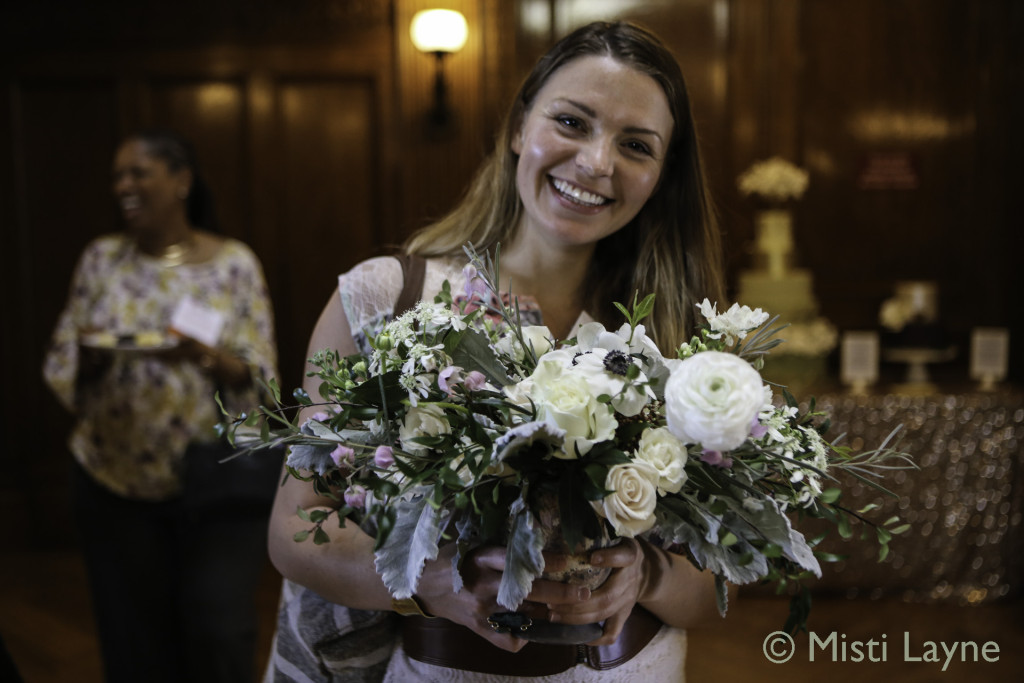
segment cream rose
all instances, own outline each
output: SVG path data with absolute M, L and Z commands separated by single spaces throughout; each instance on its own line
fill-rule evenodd
M 678 492 L 687 479 L 685 468 L 688 454 L 684 444 L 665 427 L 646 429 L 642 435 L 636 453 L 636 459 L 652 466 L 658 472 L 657 488 L 660 495 Z
M 760 375 L 748 362 L 733 354 L 705 350 L 676 364 L 666 385 L 665 398 L 667 425 L 672 434 L 687 444 L 700 444 L 704 449 L 724 452 L 737 448 L 747 439 L 752 425 L 762 406 L 764 394 Z
M 412 453 L 426 450 L 423 446 L 412 441 L 415 437 L 436 436 L 451 433 L 451 426 L 445 416 L 443 409 L 435 404 L 421 404 L 410 409 L 399 429 L 399 437 L 405 450 Z
M 658 471 L 646 462 L 637 462 L 615 465 L 609 469 L 605 484 L 606 489 L 612 491 L 600 501 L 592 504 L 597 513 L 609 521 L 618 536 L 632 538 L 650 529 L 655 524 L 655 508 L 657 500 L 656 486 L 658 479 Z
M 573 459 L 590 451 L 595 443 L 612 439 L 618 423 L 608 405 L 597 400 L 597 396 L 606 391 L 595 392 L 586 375 L 572 366 L 572 354 L 563 350 L 554 350 L 541 357 L 533 374 L 527 380 L 511 387 L 506 387 L 506 393 L 512 401 L 522 405 L 532 404 L 536 406 L 538 419 L 564 431 L 564 449 L 553 454 L 558 458 Z

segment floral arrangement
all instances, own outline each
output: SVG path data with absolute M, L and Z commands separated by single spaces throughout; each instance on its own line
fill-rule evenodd
M 276 404 L 236 417 L 226 427 L 229 435 L 258 429 L 262 437 L 252 448 L 288 443 L 287 472 L 339 501 L 338 510 L 298 511 L 311 525 L 295 539 L 329 542 L 325 524 L 333 514 L 341 525 L 351 519 L 376 536 L 376 568 L 394 597 L 413 595 L 425 562 L 437 557 L 441 543 L 456 543 L 452 587 L 461 588 L 460 561 L 481 544 L 506 544 L 509 550 L 497 601 L 514 611 L 544 570 L 542 551 L 550 535 L 543 507 L 557 500 L 558 533 L 573 550 L 601 537 L 641 537 L 684 555 L 698 567 L 715 573 L 720 610 L 725 614 L 726 583 L 773 581 L 781 588 L 820 572 L 821 553 L 790 523 L 790 514 L 824 517 L 849 536 L 851 512 L 839 506 L 839 490 L 829 484 L 840 469 L 871 483 L 886 468 L 911 466 L 906 455 L 886 446 L 858 455 L 822 439 L 828 420 L 813 407 L 803 412 L 789 394 L 780 403 L 758 373 L 765 355 L 777 342 L 766 313 L 735 304 L 722 314 L 707 299 L 698 307 L 708 323 L 699 334 L 666 357 L 646 334 L 642 321 L 653 308 L 653 296 L 619 307 L 626 321 L 614 331 L 594 322 L 581 326 L 575 338 L 558 344 L 546 327 L 523 325 L 516 312 L 497 296 L 497 263 L 470 250 L 465 293 L 454 297 L 448 282 L 434 302 L 423 302 L 368 335 L 373 353 L 344 357 L 325 349 L 310 359 L 321 381 L 318 401 L 298 389 L 297 402 L 319 411 L 300 423 L 280 401 L 279 387 L 270 382 Z M 810 600 L 802 589 L 786 628 L 803 628 Z M 874 528 L 884 558 L 891 534 L 904 530 L 894 518 Z
M 800 321 L 788 324 L 785 330 L 785 343 L 776 348 L 773 355 L 818 357 L 827 355 L 837 346 L 839 338 L 838 330 L 831 322 L 821 316 L 807 321 Z
M 738 188 L 744 196 L 757 195 L 769 201 L 780 203 L 790 199 L 799 199 L 806 190 L 809 183 L 809 173 L 776 155 L 766 160 L 755 163 L 738 177 Z

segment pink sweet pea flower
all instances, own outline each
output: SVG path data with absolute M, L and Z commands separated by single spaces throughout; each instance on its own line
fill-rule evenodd
M 763 438 L 768 433 L 768 427 L 760 423 L 756 416 L 752 422 L 750 433 L 750 437 L 757 439 Z
M 490 291 L 485 281 L 479 276 L 476 268 L 470 264 L 463 269 L 463 273 L 465 280 L 465 286 L 464 291 L 466 300 L 471 304 L 487 302 L 490 298 Z
M 393 449 L 389 446 L 382 445 L 377 447 L 374 456 L 375 465 L 380 468 L 387 468 L 393 465 L 395 460 L 394 461 Z
M 330 456 L 335 465 L 340 468 L 351 468 L 355 462 L 355 453 L 353 449 L 342 444 L 340 444 L 331 452 Z
M 731 468 L 733 464 L 732 459 L 724 456 L 721 451 L 711 450 L 704 450 L 700 458 L 702 462 L 714 466 L 725 468 Z
M 450 396 L 454 394 L 455 387 L 461 379 L 461 368 L 458 366 L 448 366 L 439 373 L 437 382 L 439 387 L 443 391 Z
M 361 509 L 365 506 L 366 490 L 362 485 L 355 484 L 348 487 L 343 494 L 344 501 L 347 506 L 358 509 Z
M 486 384 L 486 378 L 484 374 L 478 371 L 474 370 L 469 373 L 465 376 L 464 384 L 469 391 L 478 391 L 484 388 Z

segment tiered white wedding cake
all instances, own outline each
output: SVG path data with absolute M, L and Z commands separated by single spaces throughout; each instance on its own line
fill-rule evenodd
M 783 323 L 807 322 L 817 317 L 818 305 L 813 293 L 813 275 L 808 269 L 794 267 L 791 213 L 783 210 L 762 211 L 757 218 L 756 250 L 753 269 L 744 271 L 739 274 L 738 302 L 751 307 L 759 307 L 774 315 L 778 315 Z
M 766 376 L 791 386 L 812 383 L 824 372 L 824 358 L 837 345 L 838 333 L 834 326 L 819 314 L 819 306 L 813 291 L 813 275 L 810 270 L 796 266 L 796 255 L 791 212 L 781 208 L 758 212 L 756 222 L 756 248 L 752 268 L 739 273 L 737 301 L 746 306 L 761 308 L 770 314 L 779 316 L 778 323 L 790 325 L 777 335 L 786 341 L 770 353 L 766 366 Z M 778 207 L 801 196 L 807 185 L 807 173 L 778 157 L 755 164 L 739 178 L 739 188 L 744 194 L 757 195 Z M 777 379 L 771 377 L 773 368 L 777 374 Z

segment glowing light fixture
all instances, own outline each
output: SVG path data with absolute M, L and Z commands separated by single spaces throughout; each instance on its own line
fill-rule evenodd
M 428 121 L 433 133 L 447 132 L 451 126 L 452 114 L 446 103 L 446 87 L 444 75 L 444 60 L 447 55 L 459 51 L 465 46 L 468 35 L 467 22 L 462 14 L 454 10 L 438 9 L 418 11 L 413 17 L 410 28 L 410 34 L 415 47 L 422 52 L 435 54 L 435 66 L 434 105 L 428 116 Z
M 410 31 L 413 43 L 420 51 L 438 53 L 450 53 L 457 52 L 464 47 L 468 36 L 467 22 L 462 14 L 454 10 L 436 9 L 418 11 L 412 19 Z

